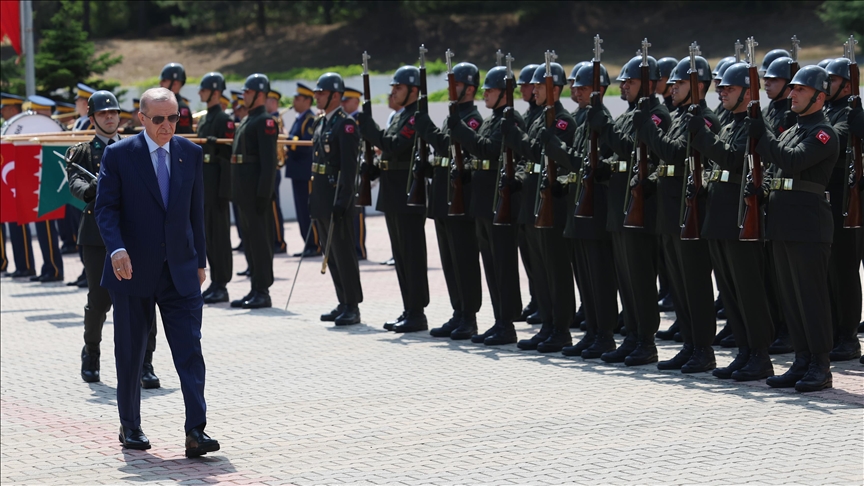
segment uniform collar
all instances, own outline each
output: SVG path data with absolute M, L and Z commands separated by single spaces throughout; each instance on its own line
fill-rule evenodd
M 806 116 L 798 116 L 798 125 L 803 128 L 805 128 L 827 123 L 827 118 L 822 110 L 817 110 L 817 111 Z
M 248 116 L 256 115 L 259 115 L 265 112 L 265 107 L 262 105 L 250 110 L 249 109 Z
M 221 105 L 217 103 L 213 106 L 207 108 L 207 113 L 210 114 L 217 113 L 222 111 Z

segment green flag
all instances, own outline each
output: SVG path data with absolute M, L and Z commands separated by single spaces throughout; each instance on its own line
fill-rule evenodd
M 41 156 L 41 177 L 39 193 L 38 216 L 40 217 L 67 204 L 82 210 L 87 204 L 73 196 L 70 192 L 66 170 L 65 155 L 68 146 L 43 145 Z

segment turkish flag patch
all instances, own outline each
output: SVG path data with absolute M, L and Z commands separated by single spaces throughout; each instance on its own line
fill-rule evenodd
M 558 120 L 556 124 L 556 128 L 560 130 L 564 130 L 568 127 L 568 123 L 566 120 L 562 119 Z
M 272 119 L 269 118 L 265 120 L 265 125 L 268 127 L 274 127 L 275 125 L 275 121 Z
M 467 124 L 468 124 L 469 127 L 475 130 L 480 126 L 480 123 L 475 119 L 470 119 Z
M 235 125 L 233 121 L 228 121 L 226 125 L 229 130 L 233 130 L 235 129 Z
M 352 124 L 346 124 L 345 127 L 345 133 L 352 134 L 354 133 L 355 129 L 354 125 Z
M 816 135 L 817 139 L 824 144 L 828 144 L 827 143 L 831 138 L 831 136 L 823 130 L 820 130 Z
M 415 130 L 414 130 L 407 126 L 404 126 L 400 132 L 400 134 L 408 138 L 412 137 L 415 133 Z
M 714 125 L 710 122 L 711 121 L 706 118 L 705 121 L 706 126 L 709 128 L 710 128 Z
M 655 125 L 658 126 L 662 123 L 662 119 L 658 116 L 656 114 L 652 114 L 651 118 Z
M 189 109 L 184 107 L 185 108 L 181 108 L 180 112 L 182 116 L 188 116 L 189 114 Z
M 415 117 L 413 115 L 408 121 L 409 124 L 414 125 L 415 121 Z

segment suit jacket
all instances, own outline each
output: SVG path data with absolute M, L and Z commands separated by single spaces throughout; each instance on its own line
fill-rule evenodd
M 95 208 L 96 219 L 106 247 L 106 259 L 101 284 L 106 289 L 138 296 L 150 296 L 156 294 L 164 261 L 168 263 L 173 282 L 178 292 L 185 296 L 200 292 L 197 269 L 206 267 L 206 258 L 204 232 L 203 175 L 203 155 L 202 148 L 176 135 L 170 142 L 170 179 L 168 208 L 164 207 L 156 176 L 143 132 L 107 147 L 103 156 L 99 177 Z M 119 248 L 125 248 L 132 262 L 133 274 L 131 280 L 116 280 L 110 255 Z

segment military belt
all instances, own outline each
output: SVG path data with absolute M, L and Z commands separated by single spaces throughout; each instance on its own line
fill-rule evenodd
M 629 172 L 629 167 L 627 161 L 613 160 L 609 160 L 608 163 L 610 164 L 611 172 L 616 173 L 625 173 Z
M 731 172 L 727 170 L 717 170 L 715 169 L 710 172 L 708 179 L 709 182 L 715 182 L 740 184 L 741 178 L 741 174 L 736 174 Z
M 260 160 L 257 155 L 247 155 L 239 154 L 237 155 L 232 155 L 230 162 L 232 164 L 249 164 L 256 163 Z
M 474 170 L 493 170 L 494 168 L 490 160 L 480 160 L 476 159 L 465 164 L 467 169 Z
M 211 161 L 211 154 L 204 154 L 203 158 L 203 162 L 206 163 L 210 163 Z
M 809 181 L 797 180 L 789 178 L 776 178 L 771 181 L 769 186 L 771 190 L 780 191 L 801 191 L 816 194 L 821 196 L 825 190 L 825 186 L 814 182 Z
M 660 165 L 658 168 L 658 175 L 661 177 L 673 177 L 676 175 L 675 170 L 675 165 Z
M 566 176 L 566 180 L 565 183 L 567 184 L 571 184 L 578 183 L 580 179 L 580 173 L 578 172 L 571 172 Z
M 526 166 L 525 172 L 528 174 L 540 174 L 542 170 L 542 168 L 541 164 L 533 163 L 528 163 Z
M 324 174 L 326 173 L 327 165 L 322 163 L 320 164 L 316 163 L 312 163 L 312 173 L 315 174 Z
M 381 170 L 385 170 L 383 171 L 389 170 L 389 161 L 387 160 L 382 159 L 381 161 L 380 159 L 378 166 L 380 169 Z
M 437 157 L 434 157 L 431 165 L 434 167 L 449 167 L 451 163 L 452 159 L 445 157 L 441 157 L 435 156 Z
M 203 162 L 206 163 L 217 163 L 217 162 L 225 160 L 223 157 L 220 157 L 214 154 L 213 155 L 209 154 L 204 154 Z

